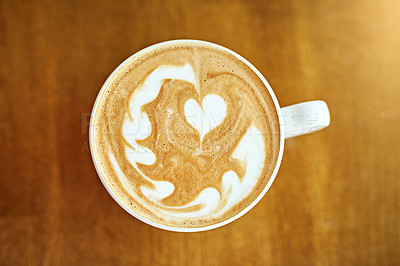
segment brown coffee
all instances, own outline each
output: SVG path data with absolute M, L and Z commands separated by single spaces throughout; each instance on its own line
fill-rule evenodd
M 133 57 L 113 75 L 103 91 L 94 118 L 93 149 L 101 171 L 108 185 L 121 201 L 139 215 L 154 222 L 173 227 L 203 227 L 229 219 L 249 206 L 263 190 L 272 174 L 276 164 L 280 147 L 280 131 L 275 105 L 265 85 L 249 66 L 222 48 L 206 43 L 183 41 L 161 45 Z

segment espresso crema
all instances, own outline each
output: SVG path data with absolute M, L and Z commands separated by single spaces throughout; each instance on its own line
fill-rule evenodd
M 137 214 L 152 221 L 168 226 L 190 228 L 207 226 L 229 219 L 250 205 L 264 189 L 274 170 L 278 157 L 280 145 L 280 132 L 278 118 L 274 103 L 265 85 L 251 68 L 229 52 L 217 46 L 200 43 L 182 41 L 163 45 L 138 54 L 132 58 L 112 76 L 102 93 L 93 120 L 93 147 L 95 156 L 105 180 L 116 196 Z

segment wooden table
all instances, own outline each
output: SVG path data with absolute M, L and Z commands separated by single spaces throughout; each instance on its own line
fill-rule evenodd
M 0 265 L 400 265 L 400 2 L 395 0 L 379 1 L 296 1 L 131 1 L 117 4 L 113 1 L 20 1 L 2 0 L 0 4 L 0 229 Z M 88 119 L 94 99 L 106 78 L 117 65 L 133 53 L 154 43 L 177 38 L 190 38 L 206 40 L 223 45 L 238 52 L 254 64 L 269 80 L 282 106 L 308 100 L 324 99 L 331 109 L 331 125 L 326 131 L 287 140 L 281 170 L 268 194 L 252 211 L 228 226 L 203 233 L 173 233 L 153 228 L 133 218 L 115 203 L 100 183 L 92 163 L 88 147 Z

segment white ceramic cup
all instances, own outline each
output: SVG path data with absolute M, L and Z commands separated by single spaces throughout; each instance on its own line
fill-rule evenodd
M 136 53 L 127 59 L 114 70 L 105 82 L 98 94 L 92 110 L 89 128 L 89 140 L 92 158 L 97 172 L 101 181 L 108 192 L 119 205 L 130 214 L 141 221 L 158 228 L 171 231 L 180 232 L 196 232 L 214 229 L 228 224 L 242 216 L 250 210 L 260 201 L 270 188 L 276 176 L 282 160 L 285 139 L 317 131 L 330 125 L 330 117 L 329 110 L 326 103 L 320 100 L 305 102 L 281 108 L 272 89 L 267 81 L 259 71 L 248 61 L 238 54 L 226 48 L 216 44 L 208 42 L 196 40 L 184 40 L 175 40 L 159 43 L 146 48 Z M 279 120 L 280 128 L 280 148 L 277 161 L 272 175 L 263 190 L 255 200 L 239 213 L 228 219 L 215 224 L 202 227 L 188 228 L 183 228 L 167 226 L 150 220 L 137 214 L 124 203 L 117 196 L 106 181 L 97 158 L 96 151 L 93 139 L 94 135 L 94 118 L 101 96 L 114 75 L 129 62 L 136 59 L 140 55 L 164 45 L 168 45 L 182 42 L 186 43 L 203 44 L 212 46 L 226 51 L 249 66 L 258 76 L 262 80 L 273 100 Z

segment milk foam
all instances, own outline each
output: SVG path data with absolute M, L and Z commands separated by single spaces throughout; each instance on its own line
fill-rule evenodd
M 273 174 L 278 157 L 280 145 L 280 134 L 275 105 L 265 85 L 253 70 L 233 55 L 217 47 L 201 44 L 183 42 L 163 46 L 134 56 L 113 74 L 102 93 L 94 117 L 93 139 L 95 156 L 103 176 L 109 187 L 124 204 L 139 216 L 161 224 L 173 227 L 204 227 L 232 218 L 252 203 L 262 192 Z
M 183 66 L 173 66 L 163 65 L 154 70 L 146 79 L 142 85 L 138 87 L 132 95 L 129 102 L 129 111 L 123 124 L 123 136 L 129 144 L 125 148 L 125 153 L 128 160 L 140 175 L 155 187 L 141 186 L 140 190 L 147 199 L 154 203 L 151 207 L 143 198 L 136 195 L 124 173 L 120 169 L 114 155 L 110 152 L 111 161 L 124 188 L 137 201 L 151 209 L 155 209 L 165 217 L 174 219 L 218 216 L 224 213 L 252 192 L 261 174 L 265 161 L 265 143 L 260 131 L 254 124 L 250 127 L 237 146 L 231 157 L 240 161 L 245 165 L 246 172 L 241 182 L 237 173 L 231 170 L 221 176 L 223 187 L 222 195 L 216 188 L 210 187 L 202 190 L 198 196 L 191 202 L 185 205 L 177 207 L 166 206 L 160 201 L 173 193 L 175 189 L 174 183 L 166 181 L 156 181 L 148 177 L 139 169 L 138 164 L 151 165 L 156 161 L 156 155 L 149 148 L 139 145 L 136 141 L 146 139 L 151 133 L 151 124 L 147 114 L 141 110 L 143 106 L 153 101 L 158 95 L 165 79 L 178 79 L 192 83 L 200 93 L 193 68 L 189 63 Z M 201 142 L 207 133 L 211 131 L 223 122 L 227 111 L 227 104 L 221 96 L 214 94 L 208 94 L 203 99 L 201 107 L 195 99 L 190 99 L 186 102 L 184 107 L 186 119 L 200 134 Z M 196 211 L 181 211 L 193 206 L 201 206 Z M 167 111 L 170 115 L 173 110 L 168 109 Z
M 167 79 L 176 79 L 185 80 L 191 83 L 195 83 L 195 77 L 193 69 L 190 64 L 186 64 L 184 67 L 174 66 L 160 66 L 149 75 L 141 86 L 136 89 L 130 99 L 129 106 L 129 113 L 127 115 L 123 124 L 123 136 L 130 145 L 125 148 L 125 151 L 127 158 L 135 169 L 141 174 L 141 176 L 153 184 L 156 189 L 153 190 L 143 186 L 141 188 L 142 193 L 151 200 L 160 200 L 172 194 L 174 190 L 174 186 L 172 183 L 165 181 L 155 181 L 145 176 L 138 168 L 137 163 L 148 165 L 154 164 L 156 158 L 155 154 L 148 148 L 137 144 L 136 140 L 141 140 L 147 138 L 151 133 L 151 124 L 147 114 L 141 110 L 144 105 L 153 101 L 158 95 L 163 82 Z
M 221 124 L 225 117 L 227 109 L 227 105 L 223 98 L 218 95 L 214 94 L 207 94 L 204 98 L 200 107 L 196 100 L 190 98 L 185 104 L 184 110 L 185 112 L 185 116 L 190 125 L 192 125 L 196 130 L 200 132 L 200 141 L 202 141 L 205 135 L 220 124 Z

